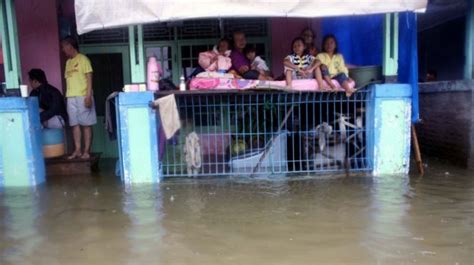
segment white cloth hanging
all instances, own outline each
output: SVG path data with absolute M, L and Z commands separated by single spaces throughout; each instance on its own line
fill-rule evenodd
M 326 0 L 301 0 L 297 1 L 279 0 L 172 0 L 75 0 L 75 11 L 78 34 L 83 34 L 94 30 L 150 23 L 202 18 L 249 17 L 304 17 L 308 18 L 317 17 L 351 15 L 358 15 L 425 10 L 427 4 L 427 0 Z

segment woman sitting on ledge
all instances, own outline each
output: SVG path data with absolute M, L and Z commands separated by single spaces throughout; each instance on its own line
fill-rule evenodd
M 247 44 L 246 42 L 246 38 L 244 33 L 240 31 L 237 31 L 233 33 L 234 48 L 231 53 L 230 57 L 232 61 L 232 66 L 231 71 L 235 71 L 237 74 L 245 79 L 272 80 L 272 79 L 269 75 L 259 73 L 257 70 L 252 70 L 250 61 L 247 58 L 244 53 L 244 48 L 245 50 Z

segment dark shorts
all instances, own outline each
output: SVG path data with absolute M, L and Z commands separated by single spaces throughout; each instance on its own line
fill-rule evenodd
M 245 79 L 250 79 L 257 80 L 259 76 L 260 75 L 258 71 L 254 70 L 250 70 L 248 71 L 241 76 Z
M 343 83 L 349 79 L 346 75 L 345 73 L 341 73 L 331 78 L 333 79 L 337 81 L 338 81 L 338 83 L 342 86 Z
M 349 79 L 345 73 L 340 73 L 335 76 L 330 79 L 332 79 L 336 80 L 342 86 L 343 83 Z M 328 76 L 329 76 L 329 72 L 327 68 L 327 67 L 323 66 L 321 68 L 321 72 L 323 77 Z

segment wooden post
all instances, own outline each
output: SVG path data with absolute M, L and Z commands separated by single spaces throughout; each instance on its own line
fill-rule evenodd
M 420 175 L 424 175 L 424 169 L 421 156 L 420 148 L 417 137 L 415 126 L 412 123 L 411 127 L 412 137 L 413 146 L 415 153 L 415 158 Z

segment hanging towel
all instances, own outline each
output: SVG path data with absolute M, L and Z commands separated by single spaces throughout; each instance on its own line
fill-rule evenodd
M 110 141 L 111 140 L 116 140 L 117 138 L 117 132 L 116 115 L 116 111 L 115 100 L 119 93 L 117 92 L 113 92 L 106 98 L 105 111 L 105 128 L 108 133 Z
M 181 128 L 181 124 L 174 94 L 168 96 L 157 99 L 154 103 L 158 106 L 160 115 L 161 125 L 165 134 L 166 139 L 170 139 L 176 132 L 178 130 Z
M 192 132 L 186 136 L 186 140 L 185 144 L 184 149 L 185 160 L 187 165 L 187 172 L 190 177 L 192 177 L 197 176 L 202 165 L 201 162 L 201 148 L 200 144 L 199 137 L 195 132 Z

